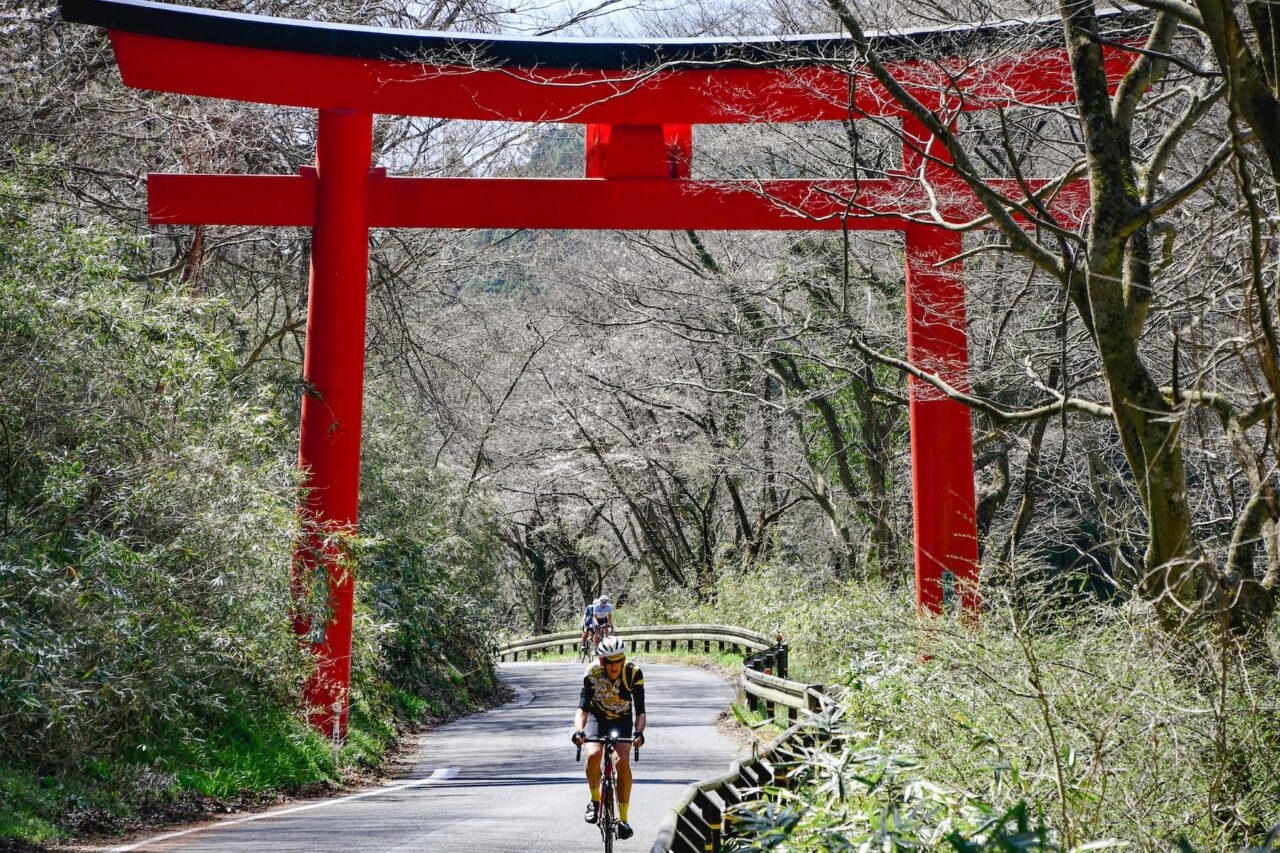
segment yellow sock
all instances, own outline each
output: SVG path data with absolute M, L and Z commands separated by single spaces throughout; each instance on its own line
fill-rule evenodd
M 621 802 L 618 804 L 619 818 L 620 822 L 626 823 L 628 819 L 628 813 L 629 803 Z
M 601 787 L 597 785 L 597 786 L 590 787 L 591 797 L 591 801 L 596 803 L 600 802 L 601 796 Z

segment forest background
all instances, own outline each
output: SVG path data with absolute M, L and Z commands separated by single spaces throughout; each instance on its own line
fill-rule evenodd
M 493 696 L 493 637 L 571 626 L 584 603 L 607 591 L 624 621 L 722 621 L 785 634 L 798 672 L 841 689 L 840 740 L 810 757 L 814 785 L 750 819 L 764 845 L 818 851 L 867 842 L 973 849 L 1271 849 L 1280 817 L 1280 700 L 1275 606 L 1280 576 L 1277 493 L 1276 180 L 1280 167 L 1275 21 L 1268 5 L 1149 0 L 1145 14 L 1098 21 L 1093 2 L 726 3 L 518 7 L 476 0 L 216 4 L 258 14 L 468 32 L 682 36 L 849 32 L 863 66 L 896 91 L 867 32 L 1057 15 L 1070 49 L 1079 105 L 935 117 L 897 91 L 902 107 L 938 135 L 954 174 L 986 205 L 984 219 L 946 224 L 964 232 L 971 388 L 922 383 L 973 408 L 985 612 L 977 626 L 953 614 L 921 622 L 912 613 L 911 515 L 901 238 L 894 234 L 375 232 L 372 238 L 360 537 L 350 545 L 359 585 L 353 731 L 341 764 L 378 764 L 402 722 L 456 714 Z M 45 840 L 120 826 L 141 808 L 339 781 L 340 769 L 302 722 L 297 692 L 308 665 L 291 634 L 288 578 L 296 532 L 296 444 L 309 248 L 306 230 L 150 227 L 144 220 L 147 171 L 292 173 L 314 159 L 314 116 L 307 112 L 125 90 L 103 32 L 60 22 L 53 4 L 6 0 L 0 14 L 0 371 L 0 837 Z M 693 177 L 881 177 L 903 166 L 899 122 L 869 121 L 696 128 Z M 582 175 L 582 128 L 379 117 L 373 159 L 399 175 Z M 1089 179 L 1094 195 L 1089 228 L 1068 227 L 1030 197 L 998 198 L 982 182 L 992 177 Z M 1133 71 L 1111 96 L 1101 75 L 1100 42 L 1143 44 Z M 995 60 L 1027 46 L 1015 37 L 978 43 L 966 60 Z

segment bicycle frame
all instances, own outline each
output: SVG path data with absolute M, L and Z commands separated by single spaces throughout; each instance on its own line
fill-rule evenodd
M 601 776 L 601 797 L 597 823 L 602 836 L 605 853 L 612 853 L 617 824 L 616 803 L 616 769 L 614 763 L 615 748 L 620 744 L 631 744 L 633 748 L 633 760 L 639 762 L 639 746 L 635 745 L 635 739 L 608 736 L 601 738 L 585 738 L 584 743 L 599 743 L 603 745 Z M 577 761 L 581 760 L 582 744 L 577 749 Z

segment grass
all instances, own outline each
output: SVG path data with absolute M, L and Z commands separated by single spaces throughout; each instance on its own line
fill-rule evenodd
M 750 732 L 756 743 L 763 745 L 772 741 L 784 732 L 791 724 L 785 715 L 785 709 L 780 707 L 776 715 L 766 715 L 763 702 L 759 703 L 757 711 L 751 711 L 744 699 L 732 703 L 730 710 L 738 724 Z
M 170 821 L 184 812 L 178 805 L 205 798 L 216 801 L 271 799 L 282 793 L 290 796 L 318 786 L 337 787 L 343 783 L 342 769 L 334 763 L 331 743 L 294 715 L 283 710 L 232 708 L 221 722 L 198 738 L 187 737 L 141 745 L 126 756 L 99 756 L 82 760 L 74 771 L 54 776 L 37 767 L 0 764 L 0 849 L 9 841 L 56 843 L 79 837 L 119 833 L 156 813 Z M 373 709 L 358 693 L 353 697 L 347 737 L 340 752 L 340 767 L 380 767 L 401 735 L 399 722 L 416 722 L 443 715 L 444 696 L 423 697 L 401 692 L 395 696 L 395 709 Z M 458 697 L 449 707 L 474 707 L 471 698 Z
M 58 826 L 50 817 L 58 813 L 54 805 L 56 791 L 51 781 L 8 767 L 0 767 L 0 839 L 12 838 L 40 842 L 52 840 L 59 836 Z
M 202 742 L 182 746 L 172 758 L 164 758 L 164 764 L 174 767 L 175 791 L 193 791 L 212 798 L 231 798 L 247 791 L 287 790 L 316 781 L 336 783 L 338 778 L 329 743 L 300 721 L 281 712 L 250 715 L 234 713 Z M 353 734 L 360 728 L 353 726 Z
M 0 766 L 0 839 L 46 842 L 63 840 L 79 835 L 118 831 L 150 810 L 163 809 L 191 796 L 223 800 L 274 791 L 288 791 L 319 782 L 334 784 L 340 779 L 327 742 L 302 722 L 283 712 L 233 708 L 221 723 L 198 738 L 156 739 L 154 743 L 139 744 L 126 755 L 84 757 L 73 771 L 52 775 L 34 766 Z

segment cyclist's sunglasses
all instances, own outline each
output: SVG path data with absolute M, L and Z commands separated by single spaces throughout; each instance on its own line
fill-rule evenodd
M 614 656 L 604 657 L 602 659 L 605 664 L 619 664 L 625 661 L 625 654 L 619 654 Z

